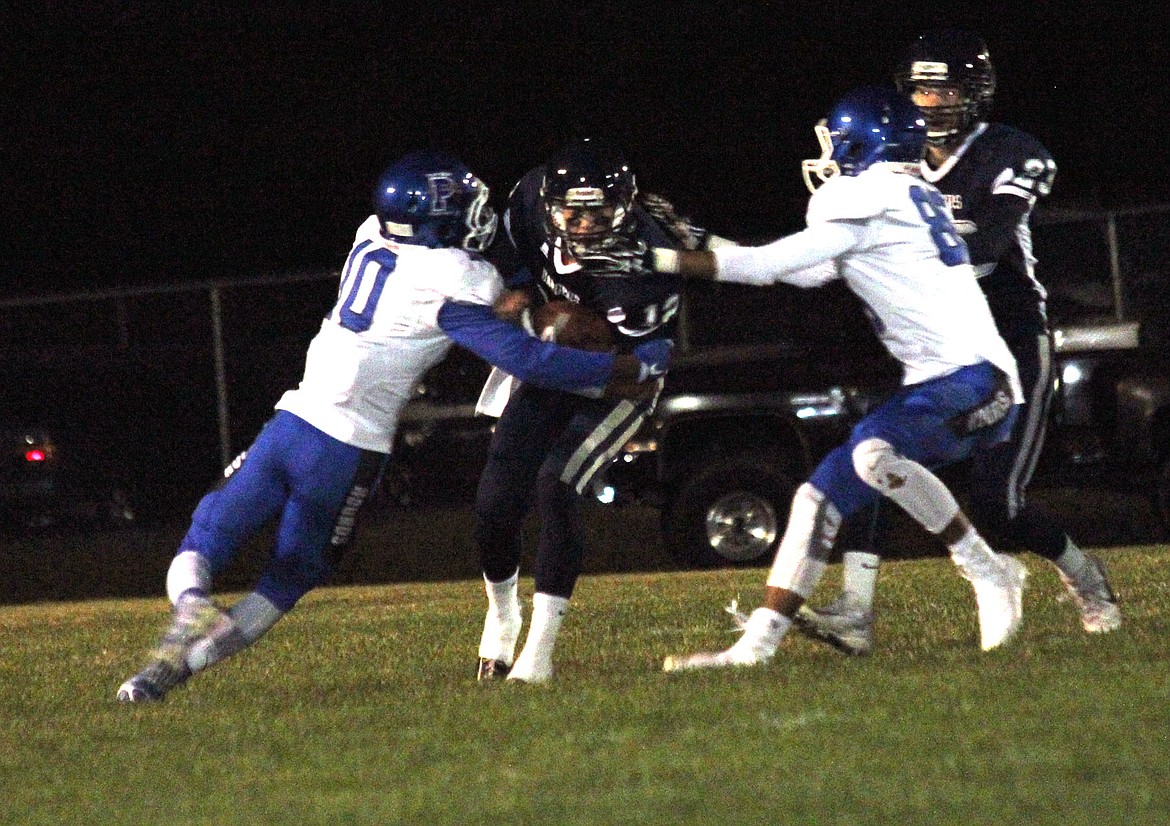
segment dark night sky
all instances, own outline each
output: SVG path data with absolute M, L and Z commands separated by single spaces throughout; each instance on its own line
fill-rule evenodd
M 1060 164 L 1057 199 L 1111 205 L 1170 201 L 1165 140 L 1170 31 L 1165 23 L 1141 18 L 1124 4 L 1071 2 L 982 3 L 977 13 L 949 3 L 759 2 L 717 3 L 455 3 L 273 4 L 94 2 L 49 2 L 10 17 L 0 71 L 8 88 L 1 172 L 7 294 L 251 273 L 338 264 L 368 206 L 369 189 L 382 167 L 402 152 L 433 145 L 461 156 L 502 197 L 520 174 L 572 135 L 606 134 L 625 149 L 644 188 L 664 193 L 700 222 L 733 237 L 798 229 L 806 197 L 797 164 L 817 151 L 811 127 L 839 94 L 860 83 L 885 82 L 904 44 L 923 29 L 956 22 L 987 38 L 1000 78 L 996 116 L 1038 135 Z

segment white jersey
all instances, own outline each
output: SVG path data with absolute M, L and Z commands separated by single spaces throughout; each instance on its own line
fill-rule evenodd
M 285 393 L 275 407 L 292 413 L 336 439 L 362 449 L 390 453 L 401 408 L 411 397 L 420 378 L 448 352 L 452 342 L 438 326 L 437 315 L 443 304 L 449 300 L 490 306 L 504 290 L 495 266 L 458 248 L 433 249 L 388 241 L 379 234 L 376 216 L 370 216 L 359 229 L 341 277 L 338 300 L 308 348 L 304 375 L 298 387 Z
M 937 189 L 917 176 L 905 173 L 905 164 L 877 164 L 856 176 L 834 176 L 812 195 L 806 215 L 809 229 L 762 247 L 717 249 L 718 279 L 757 284 L 781 281 L 809 287 L 840 277 L 864 304 L 882 343 L 904 367 L 904 384 L 915 384 L 952 373 L 959 368 L 986 360 L 1010 376 L 1014 394 L 1020 399 L 1016 362 L 998 332 L 985 298 Z

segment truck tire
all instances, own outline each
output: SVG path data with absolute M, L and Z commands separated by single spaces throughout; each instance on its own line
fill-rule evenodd
M 775 453 L 749 453 L 745 452 L 718 458 L 701 466 L 681 483 L 676 495 L 663 508 L 662 524 L 664 544 L 679 565 L 688 568 L 704 568 L 757 565 L 771 562 L 786 525 L 791 501 L 796 485 Z

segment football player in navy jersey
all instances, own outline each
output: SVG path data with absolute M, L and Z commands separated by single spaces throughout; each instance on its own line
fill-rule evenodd
M 481 411 L 500 416 L 477 492 L 475 536 L 489 603 L 479 648 L 478 678 L 543 683 L 552 676 L 555 639 L 582 566 L 585 548 L 580 499 L 591 494 L 591 483 L 652 412 L 658 393 L 639 400 L 600 399 L 565 390 L 511 382 L 495 372 L 481 399 Z M 639 192 L 634 174 L 619 151 L 594 139 L 574 141 L 522 177 L 510 195 L 504 222 L 520 266 L 509 280 L 508 316 L 558 299 L 590 309 L 607 322 L 614 347 L 621 352 L 657 350 L 656 371 L 664 375 L 677 322 L 682 283 L 678 276 L 653 273 L 644 262 L 647 247 L 700 249 L 716 239 L 682 219 L 665 199 Z M 519 657 L 514 654 L 523 627 L 518 592 L 522 524 L 534 504 L 540 522 L 531 625 Z
M 636 382 L 653 378 L 653 364 L 638 360 L 639 347 L 624 355 L 577 350 L 542 341 L 496 315 L 493 305 L 505 289 L 498 271 L 480 255 L 495 235 L 496 217 L 488 203 L 489 189 L 455 157 L 427 150 L 406 156 L 387 168 L 374 193 L 375 212 L 359 228 L 341 276 L 337 300 L 309 347 L 302 382 L 278 401 L 276 411 L 251 446 L 225 472 L 225 480 L 200 501 L 168 572 L 165 589 L 174 606 L 172 624 L 153 651 L 148 665 L 120 686 L 117 699 L 128 702 L 156 701 L 193 674 L 253 644 L 327 576 L 353 537 L 359 511 L 381 476 L 393 444 L 398 417 L 422 376 L 445 355 L 454 342 L 529 382 L 563 390 L 643 394 Z M 224 612 L 210 598 L 213 578 L 229 564 L 243 543 L 273 519 L 279 521 L 271 559 L 254 590 Z
M 1030 550 L 1052 562 L 1078 610 L 1084 628 L 1089 633 L 1106 633 L 1121 626 L 1120 610 L 1101 559 L 1081 550 L 1041 507 L 1024 495 L 1042 447 L 1052 391 L 1052 342 L 1045 309 L 1046 291 L 1035 275 L 1029 219 L 1036 202 L 1050 192 L 1056 172 L 1055 160 L 1036 138 L 1014 127 L 988 121 L 997 80 L 985 41 L 970 32 L 945 28 L 920 35 L 910 46 L 896 72 L 896 85 L 920 107 L 928 124 L 928 140 L 921 168 L 923 177 L 939 189 L 969 252 L 998 328 L 1017 361 L 1026 401 L 1009 441 L 992 449 L 969 469 L 970 515 L 999 549 Z M 867 654 L 873 646 L 873 601 L 884 525 L 880 514 L 853 521 L 851 533 L 867 525 L 867 539 L 852 538 L 849 546 L 867 549 L 844 553 L 844 591 L 835 601 L 818 610 L 805 606 L 797 616 L 798 627 L 848 653 Z

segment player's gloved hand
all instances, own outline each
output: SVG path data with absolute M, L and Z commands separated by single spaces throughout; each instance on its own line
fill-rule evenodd
M 668 339 L 660 339 L 643 343 L 636 348 L 633 354 L 620 354 L 615 357 L 614 366 L 609 379 L 602 391 L 604 397 L 638 400 L 653 398 L 661 386 L 661 378 L 666 373 L 674 343 Z
M 502 293 L 493 304 L 493 310 L 498 318 L 524 327 L 531 332 L 530 314 L 532 302 L 529 292 L 524 289 L 510 289 Z
M 630 247 L 621 247 L 585 253 L 577 256 L 578 261 L 588 270 L 591 275 L 616 276 L 635 274 L 644 268 L 645 248 L 641 243 Z
M 665 375 L 668 370 L 673 348 L 673 340 L 664 338 L 651 340 L 643 343 L 634 348 L 633 354 L 641 364 L 638 381 L 642 382 Z

